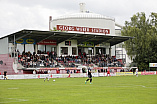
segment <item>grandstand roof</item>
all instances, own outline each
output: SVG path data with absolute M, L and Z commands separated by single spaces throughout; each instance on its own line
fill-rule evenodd
M 43 40 L 47 39 L 56 40 L 57 44 L 58 44 L 66 40 L 77 40 L 78 44 L 82 43 L 83 42 L 93 42 L 95 46 L 96 45 L 99 44 L 103 42 L 110 43 L 111 47 L 112 46 L 125 41 L 132 38 L 133 37 L 121 36 L 117 36 L 103 35 L 91 34 L 75 33 L 64 32 L 54 31 L 48 31 L 32 30 L 28 30 L 24 29 L 24 30 L 19 31 L 3 37 L 1 38 L 0 39 L 7 37 L 9 38 L 9 43 L 13 43 L 14 41 L 14 35 L 15 37 L 15 41 L 23 38 L 28 38 L 35 39 L 37 43 Z

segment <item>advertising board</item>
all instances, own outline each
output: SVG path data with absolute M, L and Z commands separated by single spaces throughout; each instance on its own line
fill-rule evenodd
M 59 25 L 55 26 L 57 27 L 57 30 L 66 31 L 71 31 L 84 32 L 98 33 L 109 34 L 110 34 L 110 29 L 106 29 L 96 28 L 85 27 L 73 26 Z

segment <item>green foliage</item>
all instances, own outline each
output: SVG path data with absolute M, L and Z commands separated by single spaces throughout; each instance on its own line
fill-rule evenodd
M 58 31 L 56 27 L 53 27 L 53 30 L 51 28 L 50 31 L 56 31 L 64 32 L 66 31 L 59 30 Z
M 131 39 L 125 42 L 125 47 L 128 55 L 133 59 L 134 63 L 138 63 L 138 67 L 142 70 L 150 69 L 148 68 L 149 63 L 157 62 L 157 45 L 156 47 L 157 39 L 157 15 L 156 13 L 152 13 L 147 20 L 145 13 L 137 13 L 135 16 L 134 14 L 132 18 L 131 16 L 131 20 L 130 22 L 126 21 L 122 31 L 122 36 L 130 36 L 135 38 L 133 39 Z
M 57 29 L 56 27 L 52 27 L 54 28 L 49 30 L 52 31 L 60 31 L 58 30 Z
M 134 76 L 106 77 L 94 77 L 93 80 L 93 84 L 89 84 L 89 82 L 88 81 L 86 85 L 84 82 L 87 78 L 56 78 L 54 83 L 52 78 L 50 81 L 45 81 L 44 83 L 44 79 L 36 79 L 14 80 L 0 80 L 0 104 L 156 104 L 157 100 L 156 98 L 157 94 L 156 92 L 157 90 L 157 82 L 156 84 L 157 76 L 155 75 L 149 75 L 141 76 L 139 75 L 138 77 Z
M 58 31 L 56 27 L 53 27 L 53 31 Z

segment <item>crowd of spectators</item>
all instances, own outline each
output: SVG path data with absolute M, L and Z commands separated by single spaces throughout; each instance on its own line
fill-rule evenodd
M 80 52 L 78 56 L 65 56 L 63 57 L 62 55 L 58 57 L 57 58 L 57 54 L 54 52 L 50 52 L 44 53 L 40 51 L 37 52 L 37 55 L 34 51 L 32 55 L 32 53 L 28 51 L 29 52 L 25 52 L 23 51 L 20 55 L 19 51 L 17 51 L 18 55 L 18 62 L 22 64 L 21 65 L 27 68 L 32 67 L 60 67 L 62 65 L 64 67 L 77 67 L 76 64 L 79 64 L 88 66 L 90 63 L 90 65 L 94 65 L 94 64 L 98 66 L 99 67 L 118 67 L 118 66 L 122 67 L 123 65 L 124 64 L 120 62 L 114 57 L 110 57 L 109 55 L 105 54 L 100 54 L 93 56 L 87 56 L 85 52 L 81 54 L 80 55 Z
M 27 68 L 32 67 L 59 67 L 58 63 L 55 61 L 56 54 L 53 52 L 47 52 L 46 54 L 41 52 L 42 51 L 38 51 L 37 55 L 34 51 L 32 55 L 30 51 L 26 52 L 23 51 L 21 55 L 17 50 L 18 54 L 18 62 L 22 64 L 21 65 Z
M 114 56 L 110 57 L 109 55 L 105 54 L 106 55 L 102 54 L 98 54 L 100 55 L 97 55 L 91 59 L 95 62 L 92 63 L 94 63 L 100 67 L 122 67 L 123 65 L 123 63 L 122 63 L 115 58 Z
M 123 63 L 122 63 L 115 58 L 114 56 L 112 57 L 108 56 L 110 55 L 105 54 L 101 54 L 93 56 L 90 56 L 86 55 L 85 51 L 83 54 L 79 54 L 78 56 L 69 56 L 61 57 L 63 56 L 57 57 L 56 56 L 56 61 L 67 67 L 69 66 L 70 67 L 74 67 L 76 66 L 72 63 L 77 63 L 88 66 L 89 64 L 92 65 L 94 64 L 98 66 L 99 67 L 122 67 L 123 65 Z

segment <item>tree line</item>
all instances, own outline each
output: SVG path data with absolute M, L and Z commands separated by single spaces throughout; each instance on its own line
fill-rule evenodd
M 151 13 L 147 18 L 145 13 L 141 12 L 142 13 L 138 13 L 132 16 L 130 21 L 125 21 L 125 25 L 122 30 L 121 32 L 122 36 L 130 36 L 134 38 L 124 42 L 124 45 L 128 55 L 133 61 L 133 63 L 137 63 L 138 68 L 142 71 L 145 70 L 149 70 L 149 63 L 157 63 L 157 13 Z M 151 70 L 156 70 L 157 68 L 151 68 Z

